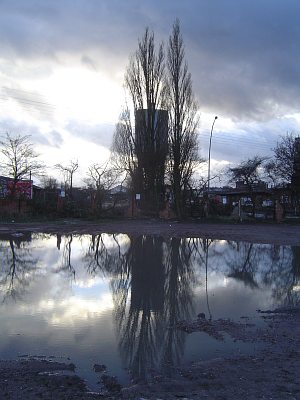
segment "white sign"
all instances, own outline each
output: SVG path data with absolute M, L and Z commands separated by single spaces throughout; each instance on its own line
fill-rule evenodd
M 137 193 L 135 196 L 136 200 L 140 200 L 141 198 L 141 194 Z

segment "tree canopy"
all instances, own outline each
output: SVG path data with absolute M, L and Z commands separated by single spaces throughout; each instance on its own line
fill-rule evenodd
M 142 194 L 157 212 L 163 201 L 166 181 L 170 184 L 174 202 L 174 207 L 178 217 L 183 216 L 185 193 L 188 189 L 196 164 L 199 160 L 196 129 L 198 124 L 198 107 L 193 94 L 191 77 L 185 59 L 184 46 L 178 19 L 173 26 L 173 30 L 170 36 L 166 53 L 162 44 L 155 46 L 154 34 L 146 28 L 144 35 L 138 42 L 138 49 L 131 58 L 125 76 L 125 86 L 129 92 L 134 112 L 134 122 L 130 117 L 129 107 L 122 113 L 120 121 L 116 127 L 112 148 L 116 164 L 130 175 L 134 190 Z

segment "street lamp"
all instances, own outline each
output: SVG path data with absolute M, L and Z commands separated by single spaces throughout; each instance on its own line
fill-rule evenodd
M 209 213 L 209 198 L 210 180 L 210 168 L 211 154 L 211 150 L 212 136 L 215 123 L 218 117 L 219 116 L 215 116 L 212 125 L 210 135 L 209 149 L 208 158 L 208 171 L 207 188 L 207 217 Z

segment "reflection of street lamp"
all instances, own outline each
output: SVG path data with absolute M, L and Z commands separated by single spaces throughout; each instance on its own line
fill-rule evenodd
M 208 211 L 209 205 L 209 198 L 210 180 L 210 169 L 211 151 L 211 147 L 212 137 L 214 125 L 218 117 L 216 115 L 212 124 L 210 135 L 209 149 L 208 158 L 208 171 L 207 188 L 207 216 L 209 213 L 209 209 Z
M 213 320 L 212 319 L 212 316 L 209 304 L 208 291 L 208 255 L 209 247 L 212 242 L 209 243 L 208 239 L 206 239 L 204 243 L 205 243 L 205 261 L 206 279 L 206 285 L 205 283 L 206 291 L 206 297 L 207 307 L 209 315 L 209 321 Z

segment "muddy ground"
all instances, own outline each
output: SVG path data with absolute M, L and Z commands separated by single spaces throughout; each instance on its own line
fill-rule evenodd
M 300 245 L 300 225 L 261 223 L 219 223 L 187 222 L 152 220 L 120 220 L 92 222 L 73 220 L 64 220 L 66 221 L 38 223 L 0 223 L 0 234 L 6 234 L 20 232 L 42 232 L 46 233 L 77 234 L 120 233 L 125 233 L 136 236 L 141 234 L 160 235 L 166 237 L 195 237 L 252 242 L 257 243 L 270 243 L 282 245 Z
M 74 365 L 34 360 L 0 361 L 0 399 L 63 399 L 158 399 L 163 400 L 185 399 L 234 400 L 247 399 L 300 400 L 300 310 L 295 308 L 277 310 L 277 312 L 259 312 L 260 317 L 265 321 L 264 329 L 253 327 L 249 319 L 240 324 L 233 324 L 228 320 L 207 321 L 200 317 L 194 321 L 182 321 L 177 327 L 191 334 L 196 331 L 203 331 L 221 341 L 224 331 L 238 341 L 248 341 L 252 343 L 264 343 L 263 350 L 256 352 L 251 356 L 241 356 L 238 351 L 229 358 L 220 358 L 196 363 L 184 368 L 176 367 L 176 378 L 168 378 L 158 375 L 154 377 L 152 382 L 122 388 L 110 377 L 104 378 L 101 393 L 89 393 L 84 383 L 73 373 Z M 72 220 L 61 223 L 0 224 L 0 235 L 7 235 L 24 232 L 67 233 L 79 234 L 88 233 L 127 233 L 131 235 L 148 234 L 162 235 L 167 237 L 176 236 L 205 237 L 219 239 L 293 245 L 300 245 L 300 226 L 259 224 L 217 224 L 165 222 L 155 221 L 122 221 L 91 223 L 84 223 Z M 67 371 L 68 375 L 57 373 L 57 369 Z

